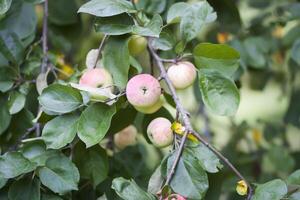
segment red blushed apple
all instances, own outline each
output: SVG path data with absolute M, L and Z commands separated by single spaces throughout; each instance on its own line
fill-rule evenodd
M 167 72 L 167 74 L 173 85 L 176 89 L 184 89 L 192 85 L 196 78 L 197 73 L 196 70 L 195 66 L 190 62 L 186 61 L 182 62 L 179 62 L 170 66 Z
M 173 133 L 171 129 L 171 123 L 168 119 L 161 117 L 160 117 L 151 121 L 147 128 L 147 134 L 150 140 L 153 144 L 155 146 L 161 148 L 168 146 L 171 144 L 172 144 L 174 138 Z
M 126 88 L 126 95 L 129 102 L 131 104 L 139 110 L 146 109 L 153 106 L 159 101 L 161 93 L 161 89 L 159 81 L 154 77 L 148 74 L 141 74 L 135 76 L 128 81 Z
M 104 68 L 96 68 L 92 69 L 88 69 L 84 72 L 79 81 L 79 84 L 83 86 L 88 86 L 96 88 L 101 87 L 111 86 L 113 83 L 113 81 L 110 73 Z
M 165 100 L 164 99 L 163 95 L 161 95 L 159 99 L 154 105 L 147 107 L 135 107 L 136 110 L 142 113 L 146 114 L 150 114 L 154 113 L 160 109 L 163 105 Z
M 137 130 L 135 126 L 131 125 L 127 127 L 119 132 L 115 134 L 114 135 L 114 143 L 117 148 L 121 150 L 127 147 L 128 146 L 135 145 L 137 142 Z

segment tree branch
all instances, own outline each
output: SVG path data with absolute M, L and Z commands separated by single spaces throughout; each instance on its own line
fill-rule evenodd
M 148 44 L 149 49 L 152 56 L 155 60 L 159 69 L 161 74 L 160 75 L 164 80 L 166 83 L 169 89 L 173 99 L 176 105 L 176 109 L 179 114 L 186 129 L 186 131 L 183 136 L 174 162 L 168 175 L 166 180 L 165 185 L 169 185 L 172 179 L 184 148 L 188 133 L 192 133 L 196 138 L 220 158 L 239 178 L 245 181 L 249 189 L 247 200 L 250 200 L 252 196 L 252 190 L 251 186 L 241 174 L 233 165 L 230 161 L 217 150 L 202 138 L 200 134 L 195 131 L 192 126 L 190 121 L 188 112 L 185 110 L 180 101 L 177 94 L 175 89 L 171 81 L 167 75 L 167 72 L 162 62 L 162 60 L 155 51 L 151 45 L 151 41 L 149 41 Z M 151 40 L 151 38 L 148 39 Z
M 46 73 L 48 66 L 48 0 L 45 0 L 44 5 L 44 11 L 43 22 L 42 37 L 42 41 L 43 57 L 40 72 L 42 73 Z M 37 123 L 36 131 L 36 135 L 38 138 L 41 134 L 41 127 L 39 123 Z M 41 108 L 39 106 L 38 112 L 39 112 Z
M 99 59 L 103 48 L 104 48 L 104 44 L 106 40 L 107 38 L 108 40 L 109 35 L 105 34 L 100 43 L 99 47 L 98 48 L 98 52 L 97 56 L 95 60 L 94 67 L 95 68 Z
M 45 0 L 44 5 L 44 11 L 43 22 L 42 39 L 43 57 L 41 68 L 41 73 L 45 73 L 47 68 L 48 58 L 48 0 Z

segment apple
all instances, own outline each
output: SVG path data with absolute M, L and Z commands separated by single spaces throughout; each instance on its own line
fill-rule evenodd
M 92 69 L 96 67 L 100 67 L 101 65 L 99 61 L 98 60 L 96 64 L 96 59 L 97 59 L 99 52 L 98 54 L 99 50 L 97 49 L 92 49 L 87 53 L 86 58 L 86 66 L 88 69 Z
M 164 98 L 162 94 L 159 99 L 154 105 L 147 107 L 138 107 L 134 106 L 135 109 L 140 112 L 146 114 L 150 114 L 154 113 L 159 110 L 162 106 L 164 102 Z
M 188 200 L 186 198 L 178 194 L 171 194 L 171 195 L 164 199 L 165 200 Z
M 158 117 L 151 121 L 147 128 L 147 133 L 148 137 L 153 144 L 155 146 L 161 148 L 168 146 L 171 144 L 172 144 L 174 137 L 173 133 L 171 129 L 171 122 L 167 119 L 162 117 Z
M 112 77 L 108 71 L 104 68 L 92 68 L 94 69 L 89 69 L 85 70 L 79 81 L 79 84 L 73 83 L 71 83 L 71 86 L 82 91 L 84 91 L 88 93 L 90 98 L 90 100 L 95 101 L 106 102 L 106 100 L 111 99 L 115 99 L 116 95 L 112 93 L 113 89 L 113 81 Z M 113 104 L 113 101 L 109 102 Z
M 113 84 L 113 80 L 111 74 L 104 68 L 95 68 L 93 69 L 88 69 L 84 72 L 79 81 L 79 84 L 83 86 L 88 86 L 96 88 L 101 87 L 105 87 L 110 86 Z
M 173 85 L 176 89 L 184 89 L 192 85 L 196 78 L 197 73 L 196 70 L 195 66 L 190 62 L 186 61 L 182 61 L 184 62 L 179 62 L 170 66 L 168 69 L 167 74 Z
M 132 56 L 135 56 L 139 54 L 145 50 L 147 46 L 147 39 L 145 37 L 137 35 L 134 35 L 130 37 L 128 44 L 129 51 Z
M 126 89 L 126 95 L 129 102 L 131 104 L 136 108 L 140 110 L 147 109 L 148 109 L 158 103 L 160 98 L 161 93 L 161 89 L 159 81 L 154 77 L 148 74 L 139 74 L 130 79 L 127 84 Z
M 129 125 L 129 126 L 125 128 L 119 132 L 115 134 L 114 135 L 114 143 L 117 148 L 121 150 L 127 147 L 128 146 L 135 145 L 137 142 L 137 130 L 135 126 L 131 125 Z

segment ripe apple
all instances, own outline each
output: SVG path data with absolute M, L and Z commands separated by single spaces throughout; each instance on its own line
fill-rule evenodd
M 115 134 L 114 135 L 114 143 L 117 148 L 121 150 L 127 147 L 128 146 L 135 145 L 137 142 L 137 130 L 135 126 L 131 125 L 129 125 L 129 126 L 119 132 Z
M 150 114 L 154 113 L 159 110 L 162 106 L 164 102 L 164 98 L 162 94 L 159 99 L 154 105 L 147 107 L 136 107 L 135 105 L 135 109 L 140 112 L 146 114 Z
M 186 61 L 182 61 L 184 62 L 179 62 L 170 66 L 167 72 L 167 74 L 171 81 L 173 85 L 176 89 L 184 89 L 192 85 L 196 78 L 197 73 L 196 70 L 195 66 L 190 62 Z
M 139 54 L 144 51 L 147 46 L 147 39 L 145 37 L 137 35 L 134 35 L 130 37 L 128 44 L 129 51 L 132 56 L 135 56 Z
M 147 128 L 147 134 L 150 140 L 153 144 L 155 146 L 160 148 L 168 146 L 173 143 L 173 137 L 174 139 L 173 133 L 171 129 L 171 122 L 167 119 L 162 117 L 158 117 L 151 121 Z
M 71 83 L 71 86 L 82 91 L 84 91 L 88 93 L 90 97 L 90 100 L 104 102 L 109 99 L 113 99 L 117 96 L 112 93 L 113 89 L 113 82 L 112 78 L 110 74 L 106 69 L 102 68 L 94 68 L 92 69 L 88 69 L 84 72 L 79 81 L 79 84 Z M 113 103 L 113 100 L 112 102 L 109 103 Z
M 161 88 L 158 80 L 154 77 L 148 74 L 139 74 L 130 79 L 127 84 L 126 89 L 126 95 L 129 102 L 131 104 L 135 107 L 140 110 L 146 109 L 146 110 L 155 105 L 159 101 L 161 93 Z
M 84 72 L 79 81 L 79 84 L 83 86 L 88 86 L 96 88 L 101 87 L 111 86 L 113 84 L 113 80 L 111 74 L 104 68 L 95 68 L 91 69 L 88 69 Z

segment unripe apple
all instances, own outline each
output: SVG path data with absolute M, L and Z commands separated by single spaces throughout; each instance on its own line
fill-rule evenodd
M 79 81 L 79 84 L 83 86 L 88 86 L 96 88 L 99 87 L 103 87 L 110 86 L 113 84 L 113 80 L 111 74 L 104 68 L 95 68 L 93 69 L 88 69 L 84 72 Z
M 147 107 L 135 107 L 136 110 L 142 113 L 149 114 L 155 113 L 157 111 L 161 108 L 164 102 L 164 99 L 162 94 L 159 99 L 154 105 Z
M 148 74 L 139 74 L 130 79 L 127 84 L 126 89 L 126 95 L 129 102 L 131 104 L 135 107 L 138 107 L 139 109 L 148 108 L 156 104 L 159 100 L 161 93 L 161 88 L 158 80 L 154 77 Z
M 160 148 L 168 146 L 173 143 L 173 133 L 171 129 L 171 123 L 168 119 L 161 117 L 160 117 L 151 121 L 147 128 L 147 133 L 148 137 L 153 144 L 155 146 Z
M 173 194 L 164 199 L 165 200 L 188 200 L 186 198 L 178 194 Z
M 129 40 L 128 46 L 130 54 L 134 56 L 138 55 L 139 54 L 143 51 L 144 51 L 147 46 L 147 39 L 145 37 L 137 35 L 133 35 Z
M 176 89 L 184 89 L 192 85 L 196 78 L 197 73 L 195 67 L 191 62 L 185 61 L 183 62 L 179 62 L 170 66 L 167 72 L 168 76 L 170 79 L 173 85 Z
M 131 125 L 129 125 L 129 126 L 119 132 L 115 134 L 114 135 L 114 143 L 117 148 L 121 150 L 128 146 L 135 145 L 137 142 L 137 130 L 135 126 Z
M 99 50 L 97 49 L 92 49 L 87 53 L 86 58 L 86 67 L 89 69 L 91 69 L 96 67 L 100 67 L 100 63 L 98 60 L 96 64 L 96 59 L 98 58 L 98 54 Z

